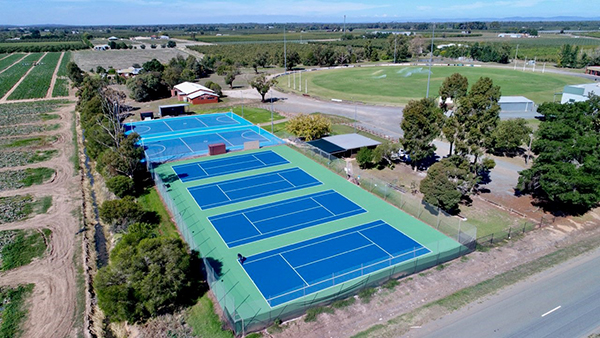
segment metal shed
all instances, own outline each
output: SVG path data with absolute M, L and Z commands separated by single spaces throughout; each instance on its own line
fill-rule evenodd
M 176 116 L 181 115 L 186 113 L 186 108 L 189 104 L 174 104 L 176 105 L 171 105 L 159 106 L 159 116 L 162 117 L 172 115 L 172 116 Z
M 339 157 L 349 157 L 356 153 L 361 148 L 365 147 L 370 148 L 374 148 L 381 143 L 359 134 L 354 133 L 350 134 L 347 134 L 331 136 L 317 140 L 306 142 L 309 144 L 331 155 Z

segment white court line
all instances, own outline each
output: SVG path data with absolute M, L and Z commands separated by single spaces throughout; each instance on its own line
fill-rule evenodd
M 280 253 L 275 253 L 269 256 L 263 257 L 258 259 L 254 259 L 250 262 L 245 264 L 250 264 L 256 261 L 258 261 L 275 256 L 281 254 L 283 254 L 311 246 L 315 244 L 319 244 L 330 240 L 339 238 L 356 233 L 358 231 L 354 231 L 352 232 L 351 232 L 339 235 L 319 241 L 311 243 L 291 249 L 291 250 L 284 251 Z M 364 229 L 362 229 L 359 231 L 366 230 L 383 225 L 381 224 L 377 224 Z
M 211 175 L 207 173 L 205 169 L 202 167 L 200 163 L 196 163 L 197 166 L 205 173 L 207 177 L 210 176 L 211 176 Z
M 261 236 L 262 234 L 262 233 L 255 225 L 245 214 L 246 213 L 242 213 L 242 214 L 251 225 L 258 231 Z
M 292 183 L 284 177 L 279 173 L 277 173 L 277 175 L 287 182 L 293 187 L 298 187 Z
M 304 264 L 298 266 L 295 268 L 299 268 L 311 265 L 315 263 L 316 263 L 327 260 L 331 258 L 347 254 L 348 253 L 359 250 L 364 248 L 373 246 L 373 244 L 367 244 L 367 245 L 356 248 L 333 255 L 323 258 Z
M 275 219 L 292 215 L 320 208 L 319 206 L 314 206 L 316 207 L 307 208 L 288 213 L 275 216 L 262 219 L 261 219 L 255 222 L 258 223 L 263 222 Z
M 296 270 L 280 253 L 279 255 L 290 267 L 303 281 L 306 285 L 306 286 L 310 286 L 310 284 L 306 282 L 306 281 Z
M 546 315 L 550 314 L 555 311 L 561 308 L 561 306 L 557 306 L 557 307 L 541 315 L 541 317 L 545 317 Z
M 264 165 L 267 166 L 268 166 L 267 164 L 258 158 L 253 154 L 251 156 L 253 157 Z
M 194 152 L 190 146 L 181 138 L 178 139 L 192 152 Z
M 197 117 L 193 118 L 204 125 L 204 127 L 208 127 L 208 125 L 202 121 L 202 120 Z
M 374 242 L 359 231 L 357 233 L 359 234 L 372 243 L 380 249 L 391 257 L 395 257 L 392 255 L 376 243 Z
M 314 201 L 314 202 L 318 204 L 324 209 L 329 212 L 332 216 L 336 216 L 336 214 L 332 212 L 327 208 L 319 202 L 315 200 L 315 199 L 311 197 L 310 199 Z
M 174 131 L 166 121 L 161 121 L 172 131 Z
M 233 148 L 233 146 L 236 146 L 234 145 L 229 141 L 221 135 L 218 133 L 216 133 L 214 134 L 218 136 L 226 142 L 230 144 Z
M 232 201 L 229 197 L 218 184 L 216 185 L 219 189 L 229 201 Z
M 265 183 L 250 186 L 246 186 L 241 188 L 228 190 L 228 192 L 230 192 L 244 190 L 257 187 L 273 184 L 274 183 L 283 182 L 283 180 L 278 180 L 276 181 L 272 181 Z M 281 190 L 283 189 L 278 189 Z M 223 183 L 222 181 L 221 183 Z

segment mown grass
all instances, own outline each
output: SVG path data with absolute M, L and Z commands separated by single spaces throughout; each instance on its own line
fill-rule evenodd
M 332 135 L 336 135 L 354 133 L 355 131 L 354 127 L 346 125 L 333 124 L 332 127 Z M 381 142 L 385 142 L 386 140 L 382 138 L 372 134 L 357 130 L 357 132 L 356 133 L 377 141 Z
M 52 232 L 48 229 L 44 229 L 40 232 L 33 230 L 17 230 L 0 232 L 0 237 L 4 237 L 7 235 L 14 236 L 12 240 L 1 248 L 1 252 L 2 264 L 0 270 L 5 271 L 29 264 L 33 259 L 42 257 L 47 247 L 47 242 L 50 238 Z M 13 234 L 6 234 L 10 232 Z
M 214 310 L 214 306 L 212 301 L 206 294 L 201 297 L 195 305 L 187 311 L 186 317 L 186 321 L 193 329 L 194 334 L 199 337 L 224 338 L 233 338 L 234 336 L 232 332 L 222 330 L 222 323 Z
M 274 124 L 273 127 L 273 134 L 281 138 L 286 138 L 293 137 L 293 135 L 286 130 L 288 122 L 281 122 L 283 123 Z M 271 126 L 270 124 L 268 125 L 263 125 L 261 128 L 269 132 L 271 132 Z
M 32 293 L 35 284 L 29 284 L 27 285 L 22 285 L 15 288 L 4 287 L 0 287 L 0 301 L 2 305 L 0 312 L 1 321 L 0 326 L 0 338 L 16 338 L 21 336 L 23 332 L 22 324 L 27 314 L 27 310 L 25 306 L 27 297 Z
M 271 122 L 271 114 L 270 110 L 254 107 L 244 106 L 242 115 L 242 107 L 238 106 L 223 108 L 209 108 L 207 109 L 199 106 L 196 106 L 189 108 L 193 111 L 199 114 L 221 113 L 231 111 L 235 114 L 249 121 L 253 124 Z M 284 119 L 285 118 L 276 112 L 273 112 L 273 121 Z
M 25 169 L 27 176 L 20 182 L 25 186 L 23 187 L 28 187 L 35 184 L 41 184 L 45 181 L 51 178 L 56 172 L 54 169 L 42 167 L 40 168 L 29 168 Z
M 153 211 L 160 215 L 159 231 L 163 236 L 170 237 L 179 237 L 177 230 L 161 200 L 159 195 L 156 190 L 153 188 L 148 190 L 138 198 L 138 201 L 143 208 L 147 211 Z
M 405 105 L 410 100 L 423 98 L 427 90 L 428 72 L 427 67 L 414 67 L 399 66 L 395 67 L 360 67 L 303 73 L 303 80 L 309 80 L 308 93 L 313 96 L 328 99 L 354 100 L 376 104 L 392 104 Z M 474 84 L 480 77 L 490 77 L 501 89 L 502 95 L 522 95 L 538 103 L 552 101 L 554 93 L 561 92 L 565 85 L 589 82 L 589 80 L 567 75 L 536 72 L 526 72 L 510 69 L 503 69 L 479 67 L 447 67 L 437 66 L 432 68 L 430 92 L 436 96 L 440 86 L 444 79 L 454 73 L 459 73 L 468 78 L 470 85 Z M 287 91 L 295 91 L 287 86 L 288 81 L 285 75 L 278 79 L 278 86 Z

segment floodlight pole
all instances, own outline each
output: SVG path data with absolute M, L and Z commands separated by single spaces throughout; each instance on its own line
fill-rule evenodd
M 434 42 L 435 26 L 435 22 L 433 25 L 432 37 L 431 44 L 431 51 L 429 65 L 428 79 L 427 86 L 426 98 L 428 98 L 429 97 L 430 85 L 431 72 L 432 62 L 433 52 Z
M 394 47 L 394 65 L 397 61 L 397 38 L 396 33 L 395 35 L 392 31 L 392 34 L 394 34 L 394 38 L 395 42 Z
M 515 55 L 515 59 L 514 70 L 516 70 L 517 64 L 518 51 L 519 45 L 517 44 Z
M 272 90 L 270 91 L 271 99 L 271 133 L 274 133 L 274 129 L 273 116 L 273 99 Z
M 242 118 L 244 118 L 244 104 L 243 91 L 240 91 L 242 100 Z
M 354 101 L 355 110 L 354 115 L 354 133 L 358 132 L 356 131 L 357 127 L 356 128 L 357 118 L 357 104 L 353 97 L 352 96 L 352 100 Z
M 283 30 L 284 40 L 284 74 L 287 74 L 287 58 L 286 41 L 286 34 L 285 23 L 284 26 Z

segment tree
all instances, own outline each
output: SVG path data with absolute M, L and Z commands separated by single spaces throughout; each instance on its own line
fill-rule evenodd
M 173 48 L 176 47 L 176 42 L 172 40 L 169 40 L 167 44 L 168 49 L 169 48 Z
M 444 111 L 448 111 L 449 107 L 447 106 L 446 101 L 448 98 L 452 100 L 455 106 L 457 105 L 457 101 L 466 96 L 468 92 L 468 79 L 464 76 L 458 73 L 455 73 L 445 79 L 440 87 L 439 91 L 440 99 L 440 105 Z
M 133 193 L 135 188 L 134 182 L 132 178 L 126 176 L 118 175 L 107 180 L 106 183 L 107 188 L 117 196 L 117 197 L 122 198 Z
M 223 94 L 222 93 L 222 89 L 220 85 L 211 81 L 207 81 L 204 86 L 214 91 L 220 98 Z
M 513 156 L 517 154 L 521 146 L 525 145 L 529 139 L 532 129 L 528 126 L 526 120 L 522 118 L 518 118 L 514 119 L 506 120 L 498 122 L 498 127 L 493 131 L 486 147 L 490 153 L 498 155 L 506 155 Z
M 597 206 L 600 200 L 600 97 L 592 96 L 588 101 L 562 104 L 554 103 L 545 103 L 539 106 L 538 110 L 545 118 L 536 132 L 532 147 L 533 152 L 537 155 L 531 168 L 520 172 L 518 188 L 522 193 L 530 194 L 548 207 L 574 213 L 582 213 Z
M 373 151 L 369 148 L 365 147 L 361 147 L 357 153 L 356 158 L 358 164 L 361 169 L 364 169 L 369 168 L 373 161 Z
M 126 136 L 120 134 L 115 147 L 108 147 L 102 154 L 98 161 L 98 166 L 107 176 L 125 175 L 132 179 L 137 171 L 141 170 L 140 161 L 143 155 L 143 149 L 136 144 L 139 142 L 139 135 L 136 133 L 132 133 Z
M 405 108 L 403 114 L 403 118 L 401 123 L 401 127 L 404 132 L 404 136 L 400 141 L 405 149 L 410 155 L 413 165 L 418 168 L 425 159 L 433 155 L 435 150 L 435 146 L 431 144 L 434 139 L 440 135 L 443 116 L 441 109 L 436 106 L 434 100 L 425 98 L 420 100 L 411 100 Z
M 494 86 L 492 80 L 486 77 L 482 77 L 472 86 L 468 94 L 460 100 L 460 104 L 455 113 L 455 117 L 460 127 L 456 137 L 456 150 L 459 154 L 466 155 L 473 155 L 474 159 L 473 163 L 477 163 L 478 158 L 483 152 L 485 147 L 498 123 L 500 108 L 498 102 L 501 95 L 499 86 Z
M 170 95 L 167 84 L 163 81 L 161 73 L 157 72 L 148 72 L 129 79 L 127 82 L 127 86 L 130 91 L 130 97 L 138 102 L 145 102 L 164 98 Z
M 98 208 L 100 219 L 111 226 L 111 230 L 118 233 L 127 231 L 127 229 L 132 223 L 141 222 L 145 214 L 145 213 L 141 206 L 136 202 L 132 196 L 127 196 L 121 199 L 111 200 L 106 201 Z
M 145 49 L 146 47 L 146 45 L 145 44 L 141 44 L 140 47 L 141 49 Z
M 67 64 L 67 73 L 69 78 L 75 87 L 80 87 L 83 81 L 83 72 L 74 61 L 69 61 Z
M 100 269 L 94 281 L 94 285 L 98 298 L 98 305 L 112 321 L 142 322 L 151 317 L 177 310 L 180 306 L 189 304 L 194 301 L 199 294 L 199 286 L 196 281 L 200 278 L 195 271 L 199 269 L 188 252 L 187 246 L 178 238 L 156 237 L 156 231 L 149 231 L 147 227 L 131 225 L 138 230 L 125 234 L 110 254 L 110 261 L 108 265 Z
M 251 87 L 256 89 L 259 93 L 261 96 L 261 102 L 265 102 L 265 96 L 268 92 L 276 83 L 277 82 L 273 79 L 268 80 L 266 76 L 266 75 L 263 74 L 256 77 L 251 81 L 249 83 Z
M 384 164 L 387 166 L 392 166 L 393 164 L 392 158 L 394 154 L 398 153 L 400 144 L 396 143 L 393 143 L 389 141 L 384 141 L 373 150 L 372 155 L 372 161 L 376 164 Z
M 331 121 L 327 118 L 320 114 L 313 114 L 309 115 L 303 114 L 299 114 L 290 119 L 286 127 L 289 132 L 308 141 L 319 138 L 331 132 Z
M 153 59 L 151 60 L 146 62 L 142 65 L 143 69 L 147 72 L 162 72 L 164 69 L 164 65 L 162 65 L 157 59 Z
M 286 54 L 286 61 L 287 70 L 291 70 L 297 65 L 300 63 L 300 56 L 298 52 L 294 50 L 288 50 Z

